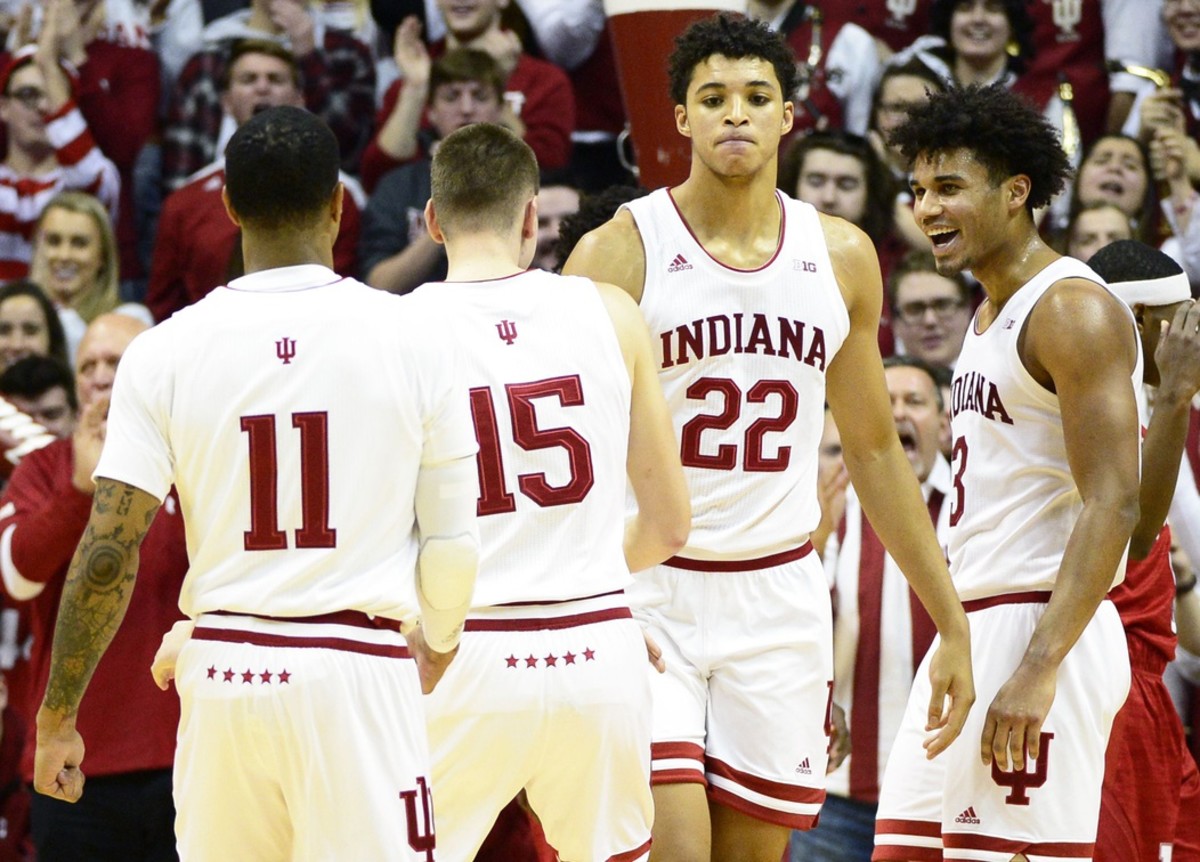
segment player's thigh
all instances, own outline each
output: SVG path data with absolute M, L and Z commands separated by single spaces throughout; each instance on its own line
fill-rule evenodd
M 872 858 L 881 862 L 942 862 L 941 824 L 946 765 L 946 751 L 933 760 L 926 758 L 923 743 L 927 736 L 924 730 L 931 693 L 928 672 L 929 662 L 938 645 L 937 638 L 917 670 L 904 715 L 885 768 L 875 826 L 875 850 Z M 966 744 L 961 734 L 950 748 Z
M 546 678 L 546 720 L 536 768 L 526 786 L 529 802 L 542 824 L 548 841 L 563 858 L 578 862 L 604 861 L 611 858 L 634 859 L 649 849 L 653 808 L 650 790 L 650 697 L 646 669 L 648 662 L 639 624 L 629 618 L 593 624 L 579 629 L 576 636 L 585 639 L 595 659 Z M 558 633 L 544 633 L 546 638 L 556 637 Z
M 751 817 L 786 828 L 810 828 L 824 797 L 832 684 L 831 614 L 828 592 L 815 556 L 772 570 L 723 576 L 721 604 L 728 611 L 716 623 L 713 638 L 724 652 L 710 679 L 706 770 L 711 800 Z
M 1055 699 L 1043 725 L 1039 760 L 1028 762 L 1022 771 L 1004 771 L 982 764 L 978 749 L 989 704 L 1019 664 L 1046 605 L 1028 604 L 1001 605 L 971 614 L 972 642 L 978 708 L 972 710 L 959 740 L 947 752 L 947 779 L 942 814 L 945 846 L 968 858 L 1009 849 L 1014 838 L 1027 843 L 1018 849 L 1035 858 L 1044 844 L 1090 848 L 1096 834 L 1105 754 L 1111 724 L 1129 688 L 1129 661 L 1120 621 L 1111 603 L 1104 602 L 1058 669 Z
M 711 827 L 709 803 L 704 785 L 699 783 L 655 784 L 652 789 L 655 813 L 653 827 L 653 842 L 651 846 L 650 862 L 708 862 L 712 859 L 711 846 Z
M 473 858 L 487 836 L 498 815 L 524 785 L 530 775 L 545 728 L 544 680 L 546 652 L 531 642 L 527 633 L 468 632 L 463 638 L 457 655 L 434 691 L 425 698 L 433 776 L 434 803 L 438 829 L 438 856 L 445 860 Z M 537 652 L 533 665 L 525 659 Z
M 434 840 L 433 800 L 422 697 L 415 662 L 409 659 L 386 658 L 332 650 L 307 650 L 301 679 L 290 698 L 277 703 L 281 738 L 293 742 L 292 748 L 279 755 L 284 768 L 283 791 L 295 829 L 294 860 L 301 862 L 346 858 L 382 860 L 425 860 Z M 304 650 L 277 650 L 299 654 Z
M 252 858 L 269 862 L 288 859 L 294 835 L 273 762 L 273 740 L 255 712 L 254 682 L 243 680 L 250 661 L 261 657 L 245 645 L 192 640 L 182 648 L 177 664 L 175 684 L 182 704 L 173 779 L 176 814 L 175 830 L 180 858 L 186 862 L 217 862 L 237 858 Z
M 768 822 L 721 804 L 711 803 L 710 812 L 712 823 L 712 858 L 740 862 L 779 862 L 786 852 L 790 831 L 788 827 Z

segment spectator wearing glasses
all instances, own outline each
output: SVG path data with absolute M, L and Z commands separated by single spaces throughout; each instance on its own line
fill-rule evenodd
M 937 272 L 933 256 L 926 252 L 912 252 L 903 258 L 889 279 L 893 329 L 903 353 L 916 357 L 935 367 L 952 369 L 960 353 L 972 313 L 971 289 L 965 277 L 959 274 L 943 275 Z
M 26 276 L 32 256 L 33 228 L 47 202 L 63 189 L 85 190 L 100 199 L 111 214 L 115 213 L 120 183 L 115 165 L 99 150 L 75 101 L 72 82 L 60 62 L 61 49 L 56 1 L 48 4 L 38 44 L 18 50 L 0 75 L 0 121 L 4 124 L 8 145 L 0 176 L 0 283 Z

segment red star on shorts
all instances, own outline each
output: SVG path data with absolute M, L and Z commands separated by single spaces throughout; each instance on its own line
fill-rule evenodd
M 536 667 L 537 662 L 537 658 L 531 655 L 525 659 L 527 668 L 531 668 Z
M 586 648 L 583 653 L 586 661 L 593 661 L 595 653 L 593 649 Z
M 214 666 L 210 666 L 210 667 L 207 671 L 207 679 L 214 679 L 218 670 Z
M 231 682 L 235 674 L 232 669 L 228 669 L 223 672 L 224 680 L 226 682 Z
M 271 678 L 272 674 L 269 670 L 265 670 L 259 675 L 263 684 L 269 683 Z
M 519 659 L 512 655 L 511 655 L 505 659 L 507 667 L 514 668 L 518 665 Z
M 547 667 L 552 667 L 556 666 L 557 657 L 551 654 L 547 656 L 544 660 L 546 663 Z
M 285 669 L 278 674 L 279 678 L 279 682 L 282 684 L 289 684 L 290 676 L 291 674 Z
M 572 652 L 567 652 L 564 656 L 565 664 L 574 664 L 576 656 Z
M 252 683 L 255 674 L 248 669 L 241 674 L 244 683 Z

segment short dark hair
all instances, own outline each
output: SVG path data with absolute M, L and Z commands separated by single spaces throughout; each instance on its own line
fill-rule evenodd
M 27 296 L 35 300 L 42 312 L 49 339 L 49 348 L 48 355 L 69 366 L 65 333 L 58 312 L 44 290 L 36 282 L 22 279 L 0 285 L 0 307 L 9 299 L 18 296 Z
M 759 58 L 771 64 L 779 81 L 783 98 L 788 101 L 793 98 L 798 82 L 795 56 L 781 35 L 770 29 L 765 23 L 731 13 L 720 13 L 711 17 L 695 22 L 676 38 L 674 48 L 668 59 L 668 72 L 670 83 L 670 96 L 675 104 L 686 105 L 687 91 L 697 65 L 714 55 L 720 55 L 730 59 Z
M 438 88 L 447 84 L 468 83 L 479 83 L 491 89 L 499 103 L 503 100 L 506 84 L 506 78 L 498 63 L 490 54 L 478 49 L 461 48 L 448 51 L 431 64 L 427 101 L 432 102 Z
M 883 240 L 894 225 L 894 205 L 897 189 L 891 173 L 865 137 L 841 130 L 815 131 L 797 138 L 786 150 L 780 162 L 777 187 L 790 196 L 796 196 L 798 183 L 808 154 L 816 150 L 825 150 L 854 158 L 862 165 L 866 191 L 866 207 L 859 226 L 876 245 Z
M 1001 83 L 982 87 L 975 85 L 932 94 L 925 103 L 912 108 L 904 122 L 891 133 L 890 141 L 911 164 L 918 156 L 960 150 L 970 150 L 986 168 L 994 186 L 1019 173 L 1030 178 L 1031 188 L 1025 206 L 1029 212 L 1048 204 L 1064 186 L 1071 173 L 1070 163 L 1060 144 L 1058 133 L 1049 122 L 1028 103 Z
M 538 193 L 539 176 L 536 158 L 528 145 L 505 127 L 488 123 L 476 123 L 457 130 L 443 140 L 433 158 L 431 172 L 431 196 L 439 224 L 448 236 L 458 229 L 469 231 L 486 230 L 504 231 L 510 227 L 516 211 L 524 202 Z
M 924 81 L 926 85 L 926 91 L 932 93 L 943 92 L 946 87 L 945 81 L 927 65 L 918 58 L 914 57 L 899 65 L 886 65 L 883 70 L 873 92 L 870 125 L 872 129 L 877 128 L 876 118 L 881 102 L 884 85 L 893 78 L 904 77 L 912 77 Z
M 897 354 L 885 358 L 883 362 L 884 369 L 895 368 L 912 368 L 920 371 L 927 375 L 932 383 L 937 405 L 939 410 L 945 410 L 944 398 L 941 389 L 944 377 L 944 369 L 935 366 L 916 356 L 905 354 Z
M 649 190 L 640 186 L 614 185 L 599 191 L 582 197 L 577 211 L 565 217 L 560 224 L 559 236 L 554 247 L 554 254 L 559 263 L 559 268 L 569 258 L 575 247 L 583 236 L 612 219 L 623 204 L 649 194 Z
M 1009 53 L 1007 57 L 1007 68 L 1017 74 L 1022 73 L 1036 53 L 1034 38 L 1035 23 L 1028 9 L 1030 0 L 1001 0 L 1003 8 L 1016 48 L 1015 54 Z M 934 0 L 929 13 L 929 33 L 942 38 L 946 44 L 945 54 L 952 57 L 954 53 L 951 43 L 951 20 L 955 10 L 965 0 Z
M 16 396 L 31 399 L 38 398 L 55 387 L 61 387 L 65 390 L 67 401 L 73 412 L 79 410 L 73 374 L 65 363 L 53 357 L 33 355 L 22 358 L 0 373 L 0 394 L 7 396 Z
M 1163 252 L 1137 240 L 1117 240 L 1098 250 L 1087 262 L 1089 267 L 1110 284 L 1161 278 L 1177 275 L 1184 271 L 1176 261 Z
M 231 138 L 226 149 L 226 186 L 231 204 L 240 219 L 259 227 L 271 229 L 293 226 L 298 220 L 313 220 L 329 203 L 339 180 L 340 155 L 337 140 L 324 121 L 302 108 L 280 105 L 258 113 L 240 127 Z
M 889 274 L 887 284 L 887 295 L 889 306 L 894 312 L 898 310 L 897 296 L 899 283 L 907 276 L 914 273 L 929 272 L 955 284 L 962 300 L 969 304 L 971 300 L 971 287 L 965 276 L 960 273 L 946 274 L 938 271 L 932 251 L 920 250 L 911 250 L 894 266 Z
M 299 66 L 294 54 L 280 43 L 267 39 L 241 39 L 233 42 L 229 49 L 228 55 L 218 77 L 219 91 L 223 93 L 228 91 L 232 82 L 233 67 L 243 57 L 250 54 L 258 54 L 267 55 L 280 60 L 287 65 L 294 84 L 298 89 L 301 85 L 301 76 Z

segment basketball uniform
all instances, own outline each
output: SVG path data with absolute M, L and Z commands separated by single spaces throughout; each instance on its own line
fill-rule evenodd
M 648 853 L 653 808 L 650 793 L 650 707 L 645 644 L 624 592 L 632 581 L 623 554 L 625 488 L 632 384 L 615 331 L 595 285 L 589 280 L 530 270 L 504 279 L 426 284 L 416 294 L 450 309 L 465 368 L 464 404 L 469 400 L 479 445 L 481 561 L 473 603 L 458 656 L 427 702 L 441 853 L 449 860 L 472 859 L 499 812 L 522 788 L 560 857 L 573 860 L 643 859 Z
M 672 413 L 694 514 L 688 545 L 679 555 L 637 578 L 630 595 L 635 612 L 664 651 L 667 673 L 650 673 L 654 707 L 653 782 L 705 784 L 710 799 L 761 820 L 794 828 L 810 828 L 823 801 L 832 682 L 831 609 L 824 573 L 807 537 L 821 517 L 816 492 L 817 451 L 823 426 L 826 370 L 849 332 L 849 315 L 834 274 L 817 211 L 780 193 L 781 235 L 775 256 L 756 270 L 738 270 L 719 263 L 699 245 L 666 189 L 626 204 L 637 224 L 645 251 L 646 271 L 641 307 L 659 354 L 659 377 Z
M 186 527 L 190 566 L 179 604 L 197 626 L 178 658 L 176 681 L 182 708 L 175 773 L 178 845 L 183 859 L 247 858 L 429 860 L 434 842 L 427 749 L 418 678 L 398 625 L 416 618 L 415 569 L 418 547 L 413 500 L 420 469 L 472 456 L 476 447 L 445 322 L 420 300 L 385 295 L 314 264 L 253 273 L 230 283 L 133 340 L 116 377 L 106 443 L 96 475 L 130 484 L 161 499 L 175 482 Z
M 976 702 L 957 741 L 935 760 L 927 760 L 922 745 L 930 692 L 928 657 L 917 673 L 913 691 L 885 773 L 876 828 L 875 860 L 1006 860 L 1021 852 L 1031 860 L 1092 857 L 1108 733 L 1130 685 L 1129 657 L 1117 612 L 1105 599 L 1058 670 L 1055 699 L 1043 725 L 1039 757 L 1019 772 L 982 767 L 978 746 L 989 703 L 1018 666 L 1053 589 L 1066 544 L 1084 505 L 1068 464 L 1059 399 L 1033 379 L 1020 358 L 1017 342 L 1035 305 L 1056 282 L 1071 277 L 1104 282 L 1081 262 L 1065 257 L 1052 262 L 1013 295 L 984 333 L 970 327 L 956 367 L 951 396 L 953 444 L 949 552 L 951 573 L 971 625 Z M 1130 382 L 1135 392 L 1142 382 L 1141 348 Z M 1124 573 L 1124 559 L 1111 578 L 1115 586 Z

